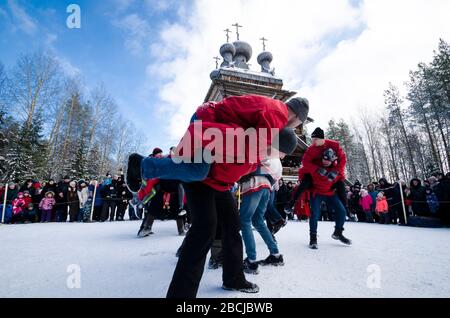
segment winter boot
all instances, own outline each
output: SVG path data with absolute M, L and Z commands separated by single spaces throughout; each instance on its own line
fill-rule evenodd
M 318 249 L 317 236 L 317 234 L 315 234 L 311 233 L 310 236 L 310 240 L 309 247 L 312 249 Z
M 140 155 L 135 153 L 136 154 L 131 154 L 128 159 L 127 173 L 126 178 L 126 182 L 129 190 L 134 193 L 138 192 L 140 188 L 142 179 L 141 174 L 141 164 L 144 158 L 144 157 Z
M 272 234 L 276 234 L 279 230 L 287 224 L 287 221 L 284 219 L 282 219 L 280 220 L 274 224 L 273 223 Z
M 225 290 L 233 291 L 237 291 L 245 293 L 258 293 L 259 291 L 259 287 L 255 284 L 249 282 L 244 278 L 243 280 L 236 283 L 232 285 L 229 285 L 223 284 L 222 288 Z
M 247 258 L 246 258 L 243 263 L 244 272 L 248 274 L 251 274 L 255 275 L 259 273 L 258 268 L 258 263 L 254 261 L 252 262 Z
M 208 263 L 208 268 L 213 270 L 217 269 L 222 266 L 222 262 L 221 261 L 216 259 L 211 256 Z
M 138 232 L 137 236 L 140 237 L 146 237 L 152 234 L 154 234 L 152 231 L 152 226 L 154 222 L 155 219 L 154 216 L 153 216 L 148 213 L 145 216 L 139 231 Z
M 209 266 L 208 264 L 209 269 L 217 269 L 222 266 L 222 242 L 223 241 L 215 239 L 217 240 L 214 240 L 211 249 L 211 257 L 209 261 Z
M 184 229 L 184 224 L 183 219 L 179 218 L 176 219 L 176 220 L 178 232 L 179 237 L 180 236 L 185 236 L 186 233 Z
M 284 262 L 283 257 L 280 253 L 278 256 L 271 254 L 266 259 L 259 262 L 260 265 L 265 266 L 284 266 Z
M 332 236 L 333 239 L 341 241 L 343 244 L 350 245 L 352 244 L 351 240 L 342 235 L 344 229 L 343 228 L 341 229 L 335 228 L 335 230 Z

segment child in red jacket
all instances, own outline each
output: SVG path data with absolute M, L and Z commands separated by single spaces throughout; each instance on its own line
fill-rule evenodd
M 360 194 L 360 198 L 359 203 L 362 208 L 362 209 L 365 214 L 367 224 L 368 223 L 373 223 L 374 221 L 371 208 L 373 201 L 371 195 L 369 195 L 368 191 L 364 189 L 361 189 Z
M 23 192 L 19 192 L 17 198 L 12 201 L 12 208 L 13 214 L 12 219 L 12 223 L 16 223 L 22 221 L 23 219 L 23 212 L 26 207 L 26 201 L 25 201 Z
M 383 192 L 379 192 L 377 196 L 376 206 L 375 211 L 380 217 L 380 224 L 389 224 L 388 202 Z

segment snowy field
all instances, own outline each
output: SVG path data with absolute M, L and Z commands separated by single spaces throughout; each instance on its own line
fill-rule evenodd
M 450 297 L 450 229 L 429 229 L 348 223 L 345 234 L 355 242 L 352 247 L 346 247 L 331 239 L 333 224 L 325 221 L 319 224 L 319 250 L 308 249 L 308 223 L 290 222 L 277 236 L 286 265 L 278 268 L 261 268 L 259 275 L 248 278 L 260 285 L 261 293 L 253 295 L 230 292 L 221 290 L 221 270 L 205 270 L 198 297 Z M 144 239 L 136 239 L 136 235 L 140 222 L 124 222 L 84 224 L 54 224 L 0 225 L 0 297 L 164 297 L 176 263 L 175 252 L 183 238 L 176 236 L 175 221 L 156 222 L 154 226 L 155 235 Z M 80 288 L 68 288 L 67 282 L 74 275 L 73 268 L 80 269 Z M 257 234 L 258 258 L 267 257 L 267 252 Z

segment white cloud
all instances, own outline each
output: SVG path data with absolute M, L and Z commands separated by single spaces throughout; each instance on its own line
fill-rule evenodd
M 54 33 L 49 33 L 45 35 L 47 36 L 46 37 L 45 41 L 46 45 L 51 46 L 53 46 L 56 41 L 57 41 L 58 37 L 58 35 Z
M 134 2 L 134 0 L 114 0 L 113 3 L 114 6 L 117 11 L 123 11 L 129 8 Z
M 157 13 L 164 12 L 171 9 L 175 6 L 179 4 L 180 2 L 176 0 L 145 0 L 145 4 L 147 8 L 150 13 L 157 12 Z
M 72 77 L 76 77 L 80 75 L 82 73 L 80 69 L 74 65 L 66 58 L 62 56 L 56 56 L 56 59 L 60 65 L 65 74 L 70 76 Z
M 125 46 L 132 54 L 137 55 L 141 54 L 145 45 L 145 41 L 149 39 L 148 38 L 150 31 L 150 27 L 147 21 L 141 18 L 138 14 L 132 13 L 134 14 L 129 14 L 115 21 L 114 24 L 119 27 L 125 32 Z
M 9 8 L 13 16 L 13 17 L 16 22 L 16 26 L 26 33 L 31 34 L 32 34 L 36 31 L 37 27 L 36 23 L 35 22 L 32 17 L 30 17 L 22 7 L 14 0 L 8 0 L 8 2 Z
M 348 119 L 362 106 L 376 108 L 382 106 L 384 89 L 390 81 L 400 85 L 408 78 L 408 71 L 420 61 L 429 59 L 437 45 L 439 37 L 450 39 L 450 19 L 446 16 L 450 10 L 450 2 L 446 0 L 366 0 L 354 5 L 355 1 L 339 0 L 300 1 L 234 0 L 223 2 L 204 0 L 197 0 L 185 13 L 184 19 L 164 27 L 159 34 L 160 40 L 151 47 L 153 60 L 146 70 L 153 81 L 163 83 L 159 93 L 160 101 L 159 108 L 164 120 L 170 121 L 167 130 L 170 137 L 176 139 L 182 134 L 193 111 L 202 102 L 210 83 L 209 74 L 214 68 L 213 56 L 218 55 L 218 49 L 225 39 L 222 30 L 237 21 L 245 27 L 241 30 L 241 39 L 249 42 L 253 47 L 252 68 L 257 70 L 256 56 L 261 50 L 260 37 L 264 36 L 269 39 L 268 48 L 274 55 L 273 65 L 285 82 L 285 88 L 298 91 L 300 95 L 309 98 L 311 103 L 311 116 L 315 118 L 318 125 L 325 126 L 331 117 Z

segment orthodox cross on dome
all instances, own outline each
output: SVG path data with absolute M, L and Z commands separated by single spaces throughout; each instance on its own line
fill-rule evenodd
M 229 33 L 231 33 L 231 30 L 227 28 L 227 29 L 224 30 L 224 31 L 226 34 L 227 41 L 225 42 L 229 43 L 229 36 L 230 38 Z
M 236 23 L 231 26 L 237 27 L 236 28 L 236 33 L 238 42 L 239 40 L 239 34 L 240 36 L 239 32 L 239 28 L 241 28 L 244 26 L 238 25 L 240 24 L 236 22 Z
M 266 49 L 266 42 L 269 40 L 264 37 L 263 37 L 259 39 L 262 41 L 263 47 L 263 51 L 267 50 Z
M 219 65 L 220 58 L 217 56 L 213 58 L 216 62 L 216 69 L 218 69 Z

